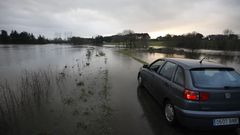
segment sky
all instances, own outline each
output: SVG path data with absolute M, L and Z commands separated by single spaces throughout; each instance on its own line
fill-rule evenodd
M 167 34 L 183 34 L 196 31 L 205 35 L 212 34 L 222 34 L 224 29 L 231 29 L 235 34 L 240 34 L 240 0 L 0 0 L 0 28 L 9 31 L 13 30 L 30 32 L 36 35 L 41 34 L 48 38 L 53 38 L 59 36 L 63 38 L 67 36 L 94 37 L 94 36 L 101 35 L 107 36 L 119 33 L 126 29 L 130 29 L 136 32 L 149 33 L 152 39 L 159 36 L 163 36 Z

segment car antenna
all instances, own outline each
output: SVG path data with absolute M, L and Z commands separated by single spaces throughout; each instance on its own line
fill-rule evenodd
M 206 56 L 207 57 L 202 58 L 199 63 L 202 64 L 202 61 L 208 57 Z

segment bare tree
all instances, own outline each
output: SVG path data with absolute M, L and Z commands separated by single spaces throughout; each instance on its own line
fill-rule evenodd
M 229 35 L 233 35 L 235 33 L 233 31 L 229 29 L 225 29 L 223 32 L 223 34 L 229 36 Z
M 135 32 L 133 30 L 128 29 L 126 30 L 122 30 L 124 31 L 120 34 L 125 35 L 134 34 Z

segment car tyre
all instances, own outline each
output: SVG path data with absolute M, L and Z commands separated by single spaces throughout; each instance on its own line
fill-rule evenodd
M 176 126 L 177 122 L 177 120 L 175 110 L 173 105 L 170 101 L 166 101 L 164 104 L 164 117 L 168 124 L 172 126 Z

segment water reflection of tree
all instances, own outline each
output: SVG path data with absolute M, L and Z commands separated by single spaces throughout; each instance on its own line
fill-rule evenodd
M 218 62 L 224 64 L 231 63 L 235 63 L 240 64 L 240 56 L 226 55 L 210 55 L 210 58 L 215 61 L 220 61 Z
M 239 65 L 240 61 L 240 56 L 236 55 L 230 55 L 214 54 L 199 53 L 195 52 L 187 52 L 183 54 L 185 55 L 184 56 L 185 58 L 196 59 L 200 59 L 200 57 L 205 56 L 206 56 L 210 59 L 208 60 L 217 61 L 218 61 L 223 64 L 226 64 L 230 62 L 232 63 L 235 62 L 233 63 L 238 63 Z
M 170 58 L 174 56 L 174 53 L 168 53 L 164 56 L 169 57 L 170 57 Z
M 184 53 L 185 58 L 195 59 L 199 59 L 201 55 L 201 53 L 191 52 L 188 52 Z

